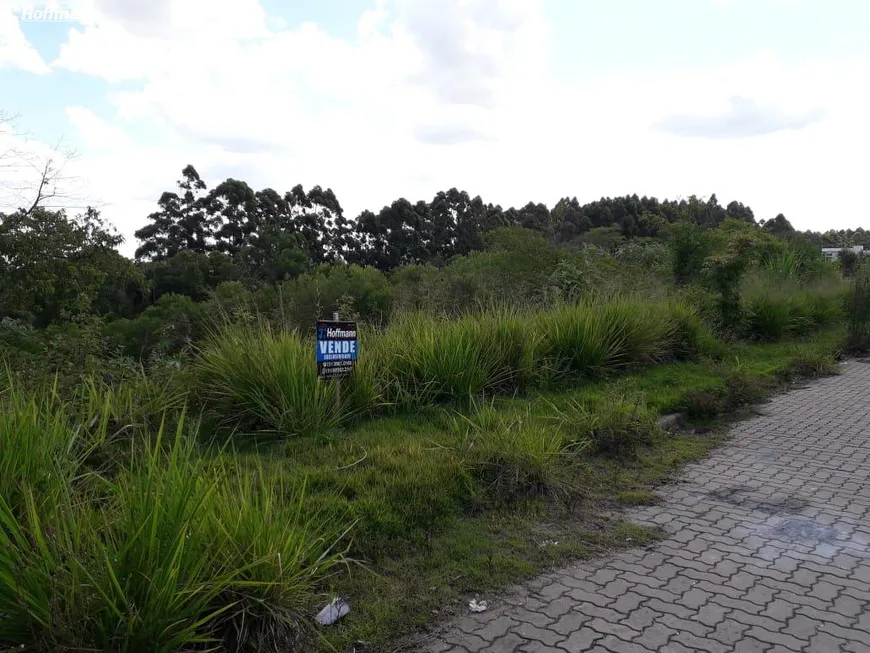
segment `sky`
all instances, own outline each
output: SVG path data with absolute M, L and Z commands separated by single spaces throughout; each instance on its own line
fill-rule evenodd
M 63 168 L 70 187 L 69 208 L 93 204 L 126 237 L 125 254 L 136 249 L 134 231 L 144 225 L 162 191 L 173 189 L 183 167 L 192 163 L 210 187 L 230 177 L 283 192 L 297 185 L 332 187 L 349 217 L 405 197 L 414 202 L 455 186 L 505 207 L 575 196 L 581 201 L 634 193 L 671 199 L 715 193 L 722 205 L 735 199 L 751 206 L 760 220 L 782 213 L 799 229 L 870 228 L 868 209 L 851 198 L 870 178 L 870 4 L 863 0 L 219 0 L 73 0 L 60 4 L 30 0 L 0 0 L 0 111 L 17 119 L 0 127 L 0 155 L 13 150 L 39 162 L 55 149 L 76 154 Z M 0 166 L 0 212 L 27 199 L 2 190 L 28 188 L 27 166 Z

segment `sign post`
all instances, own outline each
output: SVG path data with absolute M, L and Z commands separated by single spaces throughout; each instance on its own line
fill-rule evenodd
M 325 380 L 340 379 L 349 376 L 353 370 L 358 357 L 358 335 L 356 322 L 338 320 L 338 313 L 334 313 L 332 321 L 318 320 L 316 327 L 316 359 L 319 378 Z

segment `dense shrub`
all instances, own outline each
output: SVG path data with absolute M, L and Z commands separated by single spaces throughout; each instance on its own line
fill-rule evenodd
M 674 278 L 680 283 L 686 283 L 699 278 L 706 258 L 712 253 L 714 246 L 714 237 L 711 231 L 694 224 L 686 222 L 682 222 L 671 225 L 668 229 L 668 244 L 671 254 L 671 261 Z
M 184 295 L 166 294 L 154 305 L 145 310 L 141 315 L 134 319 L 121 319 L 108 323 L 104 330 L 107 348 L 123 355 L 143 360 L 155 355 L 168 355 L 190 350 L 195 342 L 203 338 L 211 325 L 219 319 L 218 315 L 210 311 L 211 307 L 210 303 L 198 303 Z
M 567 253 L 533 230 L 517 228 L 501 228 L 487 234 L 486 239 L 487 251 L 471 253 L 467 256 L 454 259 L 440 274 L 441 294 L 434 309 L 438 312 L 455 315 L 476 308 L 507 304 L 515 306 L 540 305 L 546 301 L 549 278 Z
M 357 319 L 376 324 L 383 324 L 389 319 L 392 306 L 391 287 L 385 275 L 374 268 L 353 265 L 323 264 L 310 272 L 280 285 L 276 293 L 268 292 L 264 294 L 271 296 L 271 306 L 261 301 L 260 310 L 268 315 L 278 313 L 284 318 L 283 325 L 301 329 L 304 333 L 313 330 L 316 319 L 329 319 L 334 311 L 340 311 L 342 319 Z
M 13 374 L 20 390 L 34 390 L 49 384 L 54 385 L 60 394 L 66 394 L 77 387 L 82 375 L 100 373 L 106 368 L 112 366 L 115 361 L 106 358 L 108 353 L 102 334 L 102 325 L 96 318 L 85 322 L 52 325 L 44 329 L 35 329 L 18 321 L 5 318 L 0 321 L 0 372 Z

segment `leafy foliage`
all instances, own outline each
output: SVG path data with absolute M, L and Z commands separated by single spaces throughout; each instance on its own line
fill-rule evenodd
M 21 212 L 9 215 L 0 215 L 0 315 L 21 318 L 40 326 L 59 321 L 66 321 L 95 312 L 103 299 L 108 308 L 113 308 L 110 290 L 120 284 L 123 291 L 141 292 L 142 280 L 128 261 L 119 256 L 114 249 L 122 239 L 106 228 L 98 212 L 92 209 L 70 220 L 63 211 L 49 211 L 40 209 L 29 213 Z M 141 301 L 141 296 L 131 301 Z

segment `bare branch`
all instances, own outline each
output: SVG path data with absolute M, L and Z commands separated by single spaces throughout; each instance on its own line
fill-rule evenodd
M 29 135 L 19 129 L 16 116 L 0 110 L 0 210 L 14 211 L 21 210 L 28 214 L 39 208 L 62 209 L 80 208 L 86 204 L 81 195 L 83 184 L 81 179 L 65 172 L 69 162 L 76 158 L 76 152 L 66 146 L 63 137 L 47 148 L 38 144 L 32 144 Z

